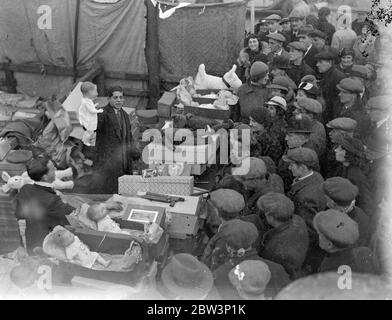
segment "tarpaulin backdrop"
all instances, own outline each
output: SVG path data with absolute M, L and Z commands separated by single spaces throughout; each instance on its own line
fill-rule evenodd
M 0 0 L 0 62 L 7 56 L 11 59 L 13 63 L 38 63 L 73 68 L 74 31 L 77 0 Z M 102 58 L 106 71 L 119 71 L 133 73 L 147 73 L 147 67 L 144 53 L 146 33 L 146 9 L 143 0 L 121 0 L 116 3 L 98 3 L 92 0 L 81 0 L 79 27 L 77 66 L 89 66 L 95 58 Z M 53 94 L 61 95 L 68 93 L 72 86 L 72 79 L 68 77 L 46 76 L 34 74 L 16 73 L 19 90 L 27 94 L 47 96 Z M 50 7 L 52 11 L 52 30 L 41 30 L 37 25 L 40 15 L 37 10 L 42 4 Z M 146 84 L 139 81 L 115 82 L 119 84 L 137 89 L 146 88 Z M 108 81 L 107 85 L 112 85 L 114 81 Z
M 163 79 L 178 78 L 182 78 L 188 76 L 195 76 L 199 65 L 204 63 L 208 73 L 221 76 L 229 70 L 235 62 L 242 47 L 245 30 L 246 14 L 246 1 L 220 4 L 192 5 L 176 10 L 174 14 L 166 19 L 159 19 L 159 45 L 160 51 L 161 73 Z M 164 5 L 162 1 L 161 7 L 163 11 L 167 10 L 173 7 L 171 4 Z

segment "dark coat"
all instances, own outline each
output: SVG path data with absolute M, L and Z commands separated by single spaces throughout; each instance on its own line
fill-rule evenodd
M 14 199 L 16 207 L 15 214 L 17 219 L 26 219 L 26 243 L 28 252 L 31 253 L 35 247 L 42 247 L 44 238 L 52 231 L 55 226 L 59 225 L 63 226 L 68 224 L 65 216 L 71 213 L 74 209 L 73 207 L 63 202 L 59 196 L 55 192 L 52 188 L 40 186 L 35 184 L 33 185 L 24 185 Z M 43 218 L 39 220 L 33 219 L 29 216 L 29 210 L 33 208 L 42 210 Z
M 101 183 L 100 193 L 105 193 L 109 194 L 118 193 L 118 178 L 124 175 L 132 173 L 132 155 L 135 150 L 132 147 L 132 135 L 130 121 L 126 112 L 122 109 L 120 110 L 123 122 L 123 131 L 120 130 L 119 123 L 113 107 L 108 105 L 104 108 L 104 112 L 98 115 L 97 140 L 96 144 L 97 156 L 95 167 L 96 171 L 101 173 Z
M 316 120 L 313 120 L 312 128 L 312 132 L 310 135 L 309 139 L 313 146 L 320 160 L 321 160 L 324 155 L 326 151 L 326 144 L 327 140 L 325 128 L 323 124 Z
M 324 181 L 323 177 L 317 172 L 314 172 L 311 176 L 297 182 L 295 180 L 288 194 L 289 198 L 294 202 L 295 208 L 295 213 L 303 218 L 309 227 L 313 229 L 313 219 L 315 215 L 319 212 L 324 210 L 326 206 L 326 200 L 324 195 L 320 188 L 320 186 Z
M 289 60 L 290 56 L 288 52 L 283 48 L 282 49 L 282 53 L 279 55 L 282 57 L 288 60 Z M 275 54 L 271 52 L 267 55 L 268 59 L 269 64 L 270 63 L 272 62 L 274 57 L 275 57 Z
M 309 66 L 315 71 L 316 69 L 316 65 L 317 61 L 314 56 L 320 52 L 312 45 L 312 46 L 306 54 L 305 53 L 304 59 L 305 63 Z
M 266 233 L 264 235 L 260 248 L 259 255 L 264 258 L 275 262 L 281 264 L 293 280 L 301 276 L 301 269 L 304 262 L 309 245 L 309 238 L 306 223 L 301 217 L 294 215 L 292 219 L 278 227 L 272 229 Z
M 269 298 L 273 297 L 282 289 L 290 283 L 290 280 L 288 275 L 280 264 L 264 259 L 258 256 L 256 250 L 253 250 L 246 253 L 243 257 L 239 258 L 231 259 L 214 271 L 214 282 L 215 286 L 223 300 L 241 300 L 241 299 L 237 292 L 236 288 L 233 287 L 229 279 L 228 275 L 231 270 L 237 265 L 244 261 L 249 260 L 258 260 L 263 262 L 267 264 L 269 269 L 271 273 L 271 278 L 266 288 L 265 292 L 265 296 Z
M 325 18 L 319 18 L 319 22 L 318 27 L 317 29 L 325 33 L 326 35 L 326 45 L 330 45 L 332 40 L 333 34 L 334 34 L 336 30 L 334 26 L 328 22 Z
M 356 222 L 357 222 L 359 230 L 359 239 L 356 245 L 359 246 L 368 246 L 370 241 L 371 236 L 370 227 L 370 220 L 369 216 L 366 215 L 362 209 L 356 206 L 349 212 L 347 212 L 347 215 Z
M 297 86 L 300 84 L 302 78 L 307 75 L 312 75 L 316 76 L 316 74 L 314 70 L 307 64 L 303 60 L 301 64 L 302 65 L 297 66 L 293 64 L 290 64 L 290 68 L 287 71 L 288 76 L 295 82 Z
M 327 253 L 319 268 L 319 272 L 337 272 L 339 268 L 344 265 L 351 267 L 352 272 L 365 273 L 376 273 L 377 271 L 373 261 L 373 255 L 370 249 L 366 247 L 359 247 L 355 248 L 351 248 L 347 249 L 337 252 L 331 253 Z
M 261 87 L 253 85 L 248 82 L 240 87 L 238 91 L 241 118 L 247 122 L 253 110 L 263 107 L 265 102 L 268 98 L 269 90 L 265 87 Z
M 323 96 L 326 102 L 326 109 L 323 115 L 323 119 L 328 122 L 334 119 L 334 113 L 333 115 L 334 106 L 338 101 L 338 97 L 339 91 L 336 86 L 342 79 L 347 78 L 345 74 L 335 68 L 333 65 L 327 72 L 321 75 L 320 88 L 322 90 Z
M 340 165 L 334 175 L 335 176 L 339 176 L 345 178 L 349 180 L 358 187 L 359 191 L 358 195 L 356 199 L 356 205 L 363 210 L 367 215 L 371 216 L 375 208 L 375 204 L 372 198 L 371 187 L 368 179 L 360 168 L 356 166 L 351 166 L 347 167 Z
M 350 119 L 356 120 L 358 124 L 359 123 L 365 120 L 367 117 L 366 109 L 364 107 L 360 99 L 358 98 L 351 107 L 348 107 L 344 106 L 340 103 L 336 104 L 333 112 L 334 114 L 334 118 L 343 117 L 352 118 Z

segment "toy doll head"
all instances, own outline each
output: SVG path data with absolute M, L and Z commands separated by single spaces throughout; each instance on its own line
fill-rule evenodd
M 72 244 L 75 238 L 75 235 L 69 231 L 62 227 L 59 227 L 59 226 L 55 228 L 53 234 L 53 240 L 56 244 L 65 248 Z
M 103 203 L 100 204 L 90 205 L 88 209 L 87 214 L 88 218 L 92 220 L 93 221 L 97 222 L 101 220 L 107 215 L 107 211 Z

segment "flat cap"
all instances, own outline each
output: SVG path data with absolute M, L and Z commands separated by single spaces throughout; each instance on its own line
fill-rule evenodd
M 245 260 L 239 264 L 234 267 L 229 273 L 229 279 L 231 284 L 238 290 L 244 293 L 249 296 L 259 296 L 263 294 L 267 285 L 271 278 L 271 273 L 266 263 L 260 260 Z
M 285 99 L 279 96 L 274 96 L 265 104 L 267 104 L 280 107 L 282 109 L 285 111 L 287 111 L 287 103 Z
M 307 166 L 312 167 L 319 162 L 318 157 L 315 151 L 311 149 L 307 148 L 299 147 L 301 148 L 289 149 L 287 153 L 287 154 L 282 157 L 283 161 L 288 162 L 294 162 L 307 165 Z
M 339 205 L 347 205 L 351 203 L 357 196 L 359 191 L 358 187 L 352 184 L 350 180 L 340 177 L 333 177 L 324 181 L 321 186 L 322 190 L 325 194 Z
M 280 21 L 282 19 L 281 16 L 280 16 L 276 14 L 274 14 L 267 16 L 265 19 L 265 20 L 270 21 Z
M 346 214 L 335 210 L 328 210 L 320 212 L 314 217 L 313 221 L 313 225 L 316 230 L 323 235 L 337 246 L 340 247 L 345 247 L 353 245 L 357 242 L 359 237 L 359 233 L 358 224 L 353 220 Z
M 259 79 L 263 77 L 268 73 L 269 70 L 268 65 L 260 61 L 257 61 L 253 63 L 250 70 L 250 74 L 251 78 L 259 78 Z
M 368 75 L 371 71 L 367 66 L 361 65 L 353 65 L 352 67 L 349 75 L 353 77 L 358 77 L 366 80 L 368 79 Z
M 333 129 L 337 129 L 349 132 L 354 132 L 357 126 L 357 121 L 354 120 L 354 119 L 343 117 L 339 118 L 334 119 L 327 123 L 326 127 Z
M 297 105 L 301 108 L 311 113 L 318 114 L 320 114 L 322 111 L 322 106 L 318 100 L 317 102 L 317 100 L 305 97 L 304 97 L 297 100 Z
M 290 87 L 290 83 L 288 78 L 284 76 L 277 76 L 279 77 L 274 77 L 272 84 L 268 85 L 267 86 L 268 89 L 276 89 L 283 90 L 287 92 L 288 92 Z
M 364 155 L 365 149 L 363 144 L 360 140 L 353 138 L 345 136 L 340 135 L 336 137 L 335 136 L 334 142 L 339 145 L 344 149 L 349 152 L 359 157 L 363 157 Z
M 237 176 L 241 176 L 242 179 L 250 179 L 263 178 L 267 173 L 267 169 L 265 164 L 264 161 L 258 158 L 254 157 L 249 157 L 247 158 L 246 158 L 241 161 L 241 165 L 232 169 L 232 174 Z
M 280 33 L 271 33 L 273 34 L 268 34 L 266 37 L 270 39 L 271 39 L 284 43 L 282 42 L 286 42 L 286 38 Z
M 264 214 L 277 213 L 286 216 L 293 216 L 295 208 L 294 204 L 288 197 L 283 194 L 271 192 L 262 196 L 258 199 L 257 204 L 258 209 L 262 211 Z
M 366 108 L 369 110 L 379 110 L 384 111 L 391 110 L 391 106 L 390 97 L 386 95 L 381 95 L 383 96 L 376 96 L 369 99 L 367 103 Z
M 341 91 L 346 91 L 351 93 L 355 93 L 359 94 L 363 92 L 364 88 L 363 84 L 357 79 L 346 78 L 342 79 L 336 87 Z
M 210 195 L 210 200 L 219 211 L 222 212 L 232 218 L 236 217 L 245 207 L 245 203 L 244 198 L 241 194 L 234 190 L 230 189 L 219 189 L 214 191 Z
M 318 37 L 316 38 L 326 39 L 326 34 L 320 30 L 316 29 L 316 30 L 311 31 L 308 33 L 309 37 L 315 38 Z
M 288 133 L 309 133 L 309 135 L 312 131 L 312 123 L 311 119 L 307 116 L 302 114 L 300 118 L 294 117 L 291 118 L 288 122 L 287 134 Z
M 293 42 L 292 42 L 288 44 L 288 48 L 292 48 L 299 51 L 306 52 L 308 48 L 307 47 L 303 42 L 295 41 Z
M 254 244 L 258 237 L 258 233 L 257 229 L 253 223 L 247 222 L 238 219 L 234 219 L 228 221 L 221 225 L 219 232 L 220 239 L 224 240 L 230 247 L 236 250 L 243 249 L 248 249 Z
M 335 52 L 331 50 L 326 50 L 319 53 L 314 56 L 316 60 L 335 60 L 337 56 L 336 52 Z

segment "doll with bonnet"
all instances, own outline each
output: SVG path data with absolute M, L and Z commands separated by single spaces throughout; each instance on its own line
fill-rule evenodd
M 53 239 L 56 244 L 61 247 L 64 248 L 67 259 L 71 261 L 74 261 L 87 268 L 92 268 L 95 263 L 102 265 L 106 268 L 110 265 L 111 261 L 105 260 L 102 256 L 95 252 L 91 252 L 85 244 L 81 242 L 79 238 L 69 231 L 62 227 L 58 226 L 53 229 Z

